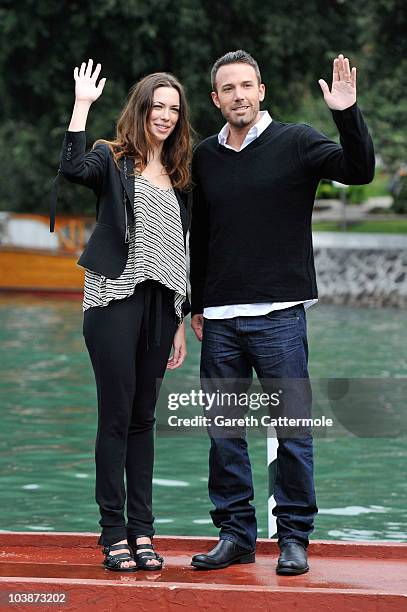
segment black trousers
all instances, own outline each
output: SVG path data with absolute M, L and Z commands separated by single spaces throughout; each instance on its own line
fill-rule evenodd
M 97 544 L 108 545 L 138 535 L 154 535 L 152 507 L 152 481 L 154 454 L 154 438 L 155 408 L 158 395 L 157 379 L 163 378 L 177 325 L 174 306 L 174 292 L 154 281 L 146 281 L 137 285 L 133 294 L 125 299 L 113 300 L 105 307 L 92 307 L 84 312 L 83 333 L 95 375 L 98 404 L 98 425 L 95 445 L 96 479 L 95 497 L 100 510 L 102 531 Z M 124 518 L 127 487 L 127 526 Z M 124 482 L 124 472 L 126 476 L 126 488 Z

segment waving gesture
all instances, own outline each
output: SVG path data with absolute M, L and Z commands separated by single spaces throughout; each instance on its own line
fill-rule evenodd
M 343 110 L 354 104 L 356 100 L 356 67 L 353 67 L 350 71 L 349 58 L 344 58 L 343 54 L 339 54 L 334 60 L 333 65 L 333 75 L 331 91 L 330 91 L 327 83 L 323 79 L 319 79 L 319 83 L 323 93 L 325 101 L 329 107 L 334 110 Z
M 74 70 L 75 88 L 75 93 L 76 101 L 84 101 L 91 103 L 98 99 L 102 92 L 107 78 L 100 79 L 99 83 L 96 87 L 96 81 L 99 75 L 101 68 L 101 63 L 97 64 L 92 75 L 93 60 L 89 58 L 87 65 L 83 62 L 79 70 L 76 66 Z

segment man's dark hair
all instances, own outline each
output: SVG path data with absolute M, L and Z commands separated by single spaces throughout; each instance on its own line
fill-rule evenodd
M 241 49 L 240 50 L 232 51 L 227 53 L 221 57 L 216 60 L 212 68 L 211 73 L 211 80 L 212 90 L 216 92 L 216 75 L 220 67 L 226 65 L 234 63 L 244 63 L 249 65 L 253 67 L 255 71 L 259 85 L 261 82 L 261 77 L 259 67 L 255 59 L 247 52 Z

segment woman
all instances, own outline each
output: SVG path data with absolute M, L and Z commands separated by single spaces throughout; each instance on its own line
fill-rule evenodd
M 59 173 L 71 181 L 91 188 L 97 196 L 97 220 L 95 228 L 78 262 L 85 270 L 83 334 L 95 374 L 98 400 L 98 426 L 95 449 L 96 471 L 96 500 L 100 509 L 102 531 L 98 543 L 104 546 L 104 566 L 111 571 L 160 570 L 164 561 L 153 548 L 152 481 L 154 446 L 153 430 L 158 381 L 166 370 L 181 367 L 186 355 L 184 315 L 189 311 L 186 288 L 185 236 L 190 222 L 186 205 L 191 149 L 188 110 L 183 88 L 174 76 L 166 73 L 157 73 L 146 76 L 133 87 L 117 124 L 116 137 L 113 141 L 98 140 L 90 152 L 85 153 L 86 142 L 85 127 L 90 106 L 102 93 L 106 81 L 103 77 L 96 86 L 101 67 L 99 63 L 92 73 L 93 63 L 91 59 L 74 70 L 75 102 L 71 121 L 63 143 Z M 124 516 L 125 498 L 124 471 L 127 485 L 127 527 Z M 55 198 L 51 212 L 51 232 L 55 222 Z

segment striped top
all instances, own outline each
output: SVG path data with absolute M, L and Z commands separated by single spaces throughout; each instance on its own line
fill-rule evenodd
M 134 210 L 135 224 L 130 230 L 128 258 L 124 271 L 117 279 L 110 279 L 86 268 L 84 288 L 83 311 L 95 306 L 107 306 L 109 302 L 130 296 L 134 291 L 137 284 L 149 279 L 156 280 L 170 289 L 174 290 L 174 307 L 179 323 L 183 318 L 182 306 L 186 296 L 186 259 L 182 225 L 178 201 L 173 188 L 161 188 L 153 184 L 144 175 L 135 175 Z

